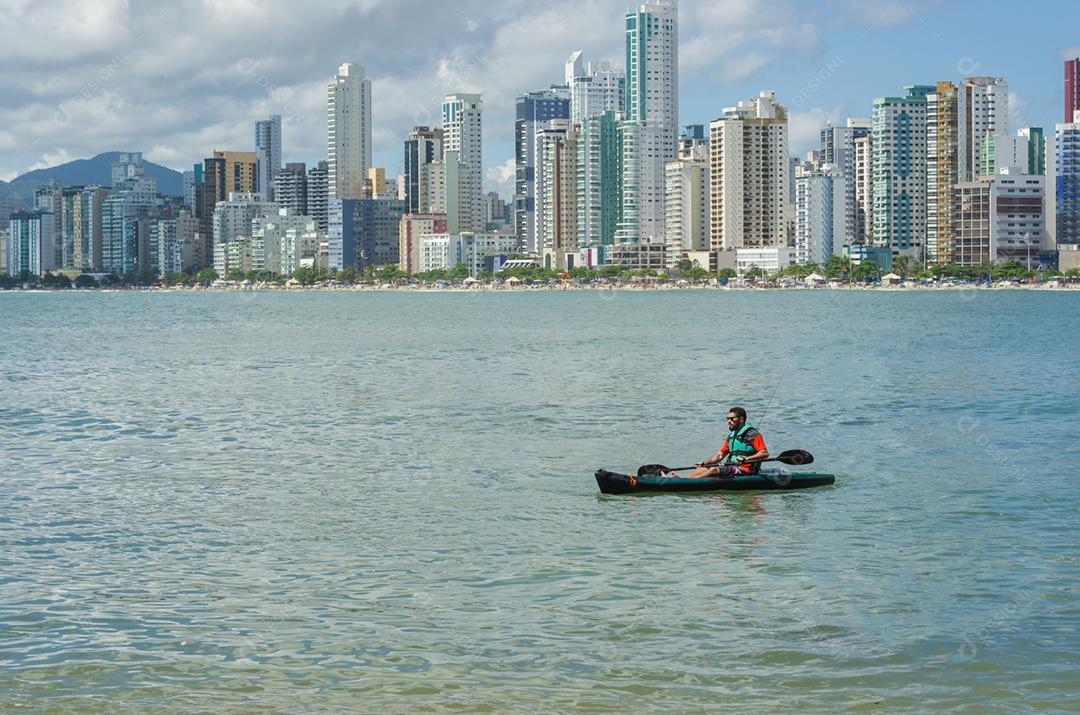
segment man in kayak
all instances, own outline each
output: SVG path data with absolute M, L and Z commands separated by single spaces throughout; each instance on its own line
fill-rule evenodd
M 670 472 L 664 476 L 690 478 L 721 477 L 733 477 L 757 473 L 760 467 L 759 462 L 768 458 L 769 454 L 761 433 L 751 425 L 747 424 L 747 412 L 741 407 L 734 407 L 729 410 L 727 418 L 729 434 L 719 451 L 706 460 L 695 465 L 695 470 L 685 475 Z M 724 461 L 730 456 L 734 458 L 734 464 L 730 463 L 709 467 L 702 465 Z

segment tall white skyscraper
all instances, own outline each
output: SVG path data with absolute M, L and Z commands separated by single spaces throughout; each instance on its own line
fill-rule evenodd
M 796 196 L 796 215 L 795 236 L 796 256 L 799 263 L 814 262 L 822 265 L 832 256 L 842 254 L 847 230 L 847 201 L 846 180 L 843 169 L 828 164 L 810 165 L 800 170 L 794 181 Z
M 974 181 L 982 174 L 983 160 L 983 142 L 987 136 L 1005 135 L 1009 133 L 1008 110 L 1008 84 L 1003 78 L 987 77 L 965 77 L 959 95 L 960 153 L 961 181 Z
M 274 179 L 277 173 L 282 167 L 281 126 L 281 115 L 272 115 L 269 119 L 257 121 L 255 125 L 255 142 L 257 162 L 257 172 L 256 189 L 266 200 L 274 200 Z
M 455 152 L 460 164 L 461 178 L 459 190 L 460 231 L 480 231 L 484 230 L 483 217 L 482 170 L 482 140 L 481 131 L 482 99 L 480 94 L 452 94 L 445 97 L 442 108 L 443 118 L 443 140 L 444 152 Z
M 650 0 L 625 15 L 625 35 L 627 64 L 624 126 L 620 128 L 623 150 L 623 210 L 616 237 L 619 242 L 665 242 L 665 219 L 664 200 L 666 163 L 676 158 L 678 137 L 678 0 Z
M 868 118 L 849 118 L 844 127 L 828 126 L 821 131 L 821 148 L 820 159 L 821 163 L 830 165 L 840 170 L 843 177 L 843 185 L 846 193 L 844 205 L 845 217 L 842 233 L 842 243 L 848 245 L 855 245 L 857 241 L 859 215 L 856 197 L 856 158 L 855 141 L 860 138 L 870 136 L 872 131 L 872 120 Z
M 367 173 L 372 164 L 372 126 L 371 81 L 365 78 L 363 67 L 353 64 L 341 64 L 336 77 L 328 84 L 328 148 L 329 194 L 331 198 L 344 199 L 363 199 Z
M 678 134 L 678 0 L 649 0 L 634 11 L 627 13 L 625 34 L 627 62 L 625 111 L 627 121 L 651 124 L 663 128 L 670 139 L 670 155 L 665 160 L 674 159 Z
M 565 64 L 565 79 L 570 97 L 570 118 L 572 123 L 580 125 L 584 119 L 601 115 L 608 111 L 623 112 L 626 92 L 625 72 L 614 68 L 610 62 L 600 62 L 596 64 L 584 61 L 582 51 L 574 51 Z

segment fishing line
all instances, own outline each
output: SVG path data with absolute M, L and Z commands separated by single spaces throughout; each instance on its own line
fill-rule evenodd
M 757 421 L 759 425 L 764 426 L 766 416 L 773 400 L 794 358 L 789 358 L 781 375 L 766 406 L 761 415 L 761 419 Z

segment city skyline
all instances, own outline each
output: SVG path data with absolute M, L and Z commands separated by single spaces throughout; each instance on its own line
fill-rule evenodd
M 209 1 L 184 22 L 167 7 L 144 10 L 116 2 L 97 4 L 90 20 L 76 27 L 60 21 L 66 3 L 15 7 L 2 22 L 22 29 L 0 52 L 7 69 L 0 118 L 0 179 L 9 180 L 28 170 L 114 150 L 142 151 L 148 160 L 181 170 L 217 150 L 250 150 L 252 122 L 282 114 L 283 161 L 317 163 L 326 152 L 326 84 L 343 61 L 363 65 L 372 85 L 374 163 L 394 176 L 402 172 L 401 145 L 414 124 L 437 125 L 443 96 L 457 92 L 480 92 L 484 102 L 484 189 L 512 194 L 514 101 L 519 94 L 562 82 L 565 61 L 573 50 L 624 67 L 621 4 L 548 2 L 533 8 L 511 1 L 490 5 L 465 1 L 451 14 L 438 7 L 418 18 L 411 3 L 315 4 L 280 37 L 268 25 L 275 8 L 244 9 Z M 898 86 L 987 74 L 1009 79 L 1012 126 L 1052 126 L 1062 119 L 1062 60 L 1080 54 L 1068 34 L 1069 23 L 1039 23 L 1033 15 L 1009 20 L 1040 40 L 1038 49 L 994 40 L 992 13 L 969 12 L 974 3 L 828 2 L 812 10 L 784 1 L 719 4 L 682 0 L 680 10 L 680 124 L 707 124 L 740 99 L 770 88 L 790 111 L 790 145 L 793 157 L 817 146 L 819 129 L 828 121 L 841 125 L 847 116 L 869 116 L 874 98 L 895 93 Z M 208 20 L 207 52 L 181 56 L 180 48 L 193 38 L 185 22 Z M 23 39 L 52 19 L 56 50 L 48 54 Z M 396 28 L 414 40 L 381 49 L 376 45 Z M 253 31 L 259 41 L 224 42 L 225 37 L 242 27 Z M 345 30 L 354 21 L 373 29 L 353 38 Z M 872 63 L 859 59 L 873 51 Z

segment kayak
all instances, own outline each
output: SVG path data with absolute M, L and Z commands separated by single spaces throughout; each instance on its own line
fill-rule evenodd
M 662 492 L 740 491 L 755 490 L 794 490 L 834 484 L 835 475 L 818 473 L 788 473 L 777 471 L 763 471 L 758 474 L 734 477 L 696 478 L 673 478 L 656 475 L 634 476 L 610 472 L 600 469 L 595 472 L 595 477 L 601 492 L 607 494 Z

